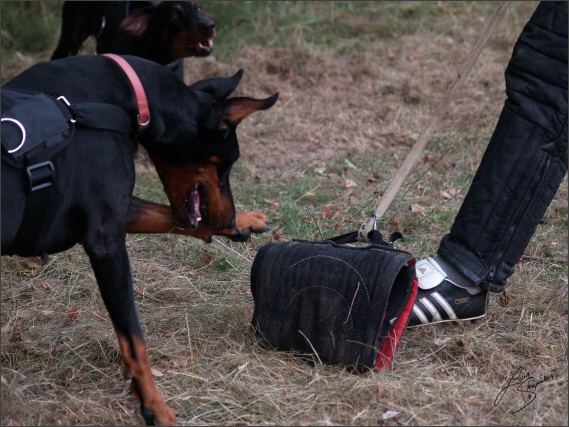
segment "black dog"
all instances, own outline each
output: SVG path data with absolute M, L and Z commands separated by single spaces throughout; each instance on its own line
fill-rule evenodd
M 241 120 L 253 112 L 270 108 L 277 100 L 278 94 L 262 100 L 244 97 L 226 98 L 239 84 L 242 71 L 229 78 L 211 78 L 187 86 L 165 68 L 153 62 L 130 56 L 124 57 L 138 75 L 146 94 L 147 104 L 132 96 L 134 84 L 111 58 L 101 55 L 86 55 L 37 64 L 2 86 L 2 143 L 1 244 L 2 254 L 28 256 L 65 250 L 80 242 L 89 257 L 100 291 L 116 332 L 125 364 L 125 376 L 132 379 L 132 391 L 140 399 L 143 418 L 149 424 L 171 425 L 177 422 L 174 414 L 161 397 L 153 380 L 145 345 L 135 309 L 130 266 L 125 243 L 125 233 L 177 233 L 210 241 L 213 234 L 239 240 L 267 229 L 268 217 L 255 211 L 236 214 L 229 183 L 229 171 L 239 155 L 236 127 Z M 144 146 L 155 166 L 170 202 L 170 206 L 148 202 L 132 196 L 135 179 L 134 156 L 139 143 Z M 149 105 L 149 121 L 144 105 Z
M 165 65 L 182 58 L 196 56 L 202 57 L 210 54 L 213 49 L 212 39 L 215 35 L 215 23 L 203 15 L 200 6 L 193 2 L 183 1 L 166 1 L 159 3 L 147 1 L 131 2 L 66 1 L 63 6 L 60 40 L 51 58 L 53 60 L 76 55 L 84 42 L 90 35 L 95 36 L 97 44 L 97 53 L 112 53 L 138 56 Z

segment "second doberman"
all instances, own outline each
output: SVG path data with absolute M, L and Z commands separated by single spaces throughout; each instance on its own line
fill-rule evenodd
M 111 53 L 138 56 L 165 65 L 186 57 L 207 57 L 213 50 L 213 40 L 216 31 L 214 22 L 203 15 L 201 7 L 194 2 L 184 1 L 164 1 L 160 3 L 149 1 L 115 1 L 111 2 L 87 1 L 66 1 L 63 6 L 60 38 L 51 60 L 77 55 L 84 41 L 90 36 L 96 37 L 96 53 Z

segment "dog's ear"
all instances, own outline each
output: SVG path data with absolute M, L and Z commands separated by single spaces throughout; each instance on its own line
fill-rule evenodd
M 246 97 L 238 97 L 226 100 L 229 104 L 227 107 L 219 125 L 219 129 L 224 130 L 231 126 L 236 126 L 246 117 L 252 113 L 272 107 L 278 99 L 279 94 L 278 92 L 265 99 L 257 99 Z
M 210 94 L 217 102 L 226 99 L 237 87 L 243 75 L 243 69 L 240 69 L 237 73 L 230 77 L 217 77 L 205 79 L 188 86 L 192 90 L 204 92 Z
M 120 23 L 119 28 L 130 34 L 138 36 L 142 35 L 147 29 L 148 25 L 152 12 L 150 8 L 145 8 L 136 11 L 127 17 Z

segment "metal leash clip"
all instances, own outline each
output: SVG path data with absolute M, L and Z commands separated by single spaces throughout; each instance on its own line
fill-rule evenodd
M 376 214 L 374 213 L 363 223 L 358 232 L 357 239 L 359 242 L 366 243 L 370 243 L 369 233 L 377 229 L 377 222 L 378 218 Z

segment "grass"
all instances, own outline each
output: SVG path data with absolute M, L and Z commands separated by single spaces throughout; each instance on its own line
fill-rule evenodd
M 187 60 L 186 77 L 189 81 L 246 70 L 236 94 L 265 97 L 278 90 L 281 98 L 272 109 L 254 114 L 238 126 L 242 156 L 232 172 L 232 186 L 238 211 L 256 209 L 273 217 L 272 230 L 241 244 L 215 238 L 211 244 L 172 235 L 129 235 L 127 239 L 137 305 L 158 387 L 183 424 L 222 425 L 567 425 L 567 178 L 563 183 L 510 280 L 506 295 L 491 295 L 487 318 L 474 324 L 446 325 L 406 331 L 391 366 L 383 373 L 350 374 L 340 367 L 306 363 L 289 354 L 265 350 L 248 326 L 254 309 L 249 287 L 249 271 L 257 249 L 265 243 L 295 238 L 316 239 L 355 230 L 370 212 L 445 91 L 451 77 L 472 46 L 495 2 L 246 2 L 204 2 L 205 13 L 216 21 L 218 34 L 213 58 Z M 122 378 L 122 363 L 115 336 L 83 249 L 79 246 L 51 257 L 46 267 L 33 258 L 3 257 L 1 277 L 2 425 L 134 425 L 142 423 L 135 400 Z M 514 42 L 537 3 L 514 2 L 431 142 L 422 162 L 416 167 L 379 225 L 384 233 L 401 230 L 407 239 L 399 245 L 421 258 L 435 253 L 441 237 L 450 227 L 489 140 L 504 100 L 503 74 Z M 36 8 L 26 19 L 36 23 L 59 20 L 55 6 L 42 18 L 39 6 L 2 3 L 2 81 L 51 54 L 58 35 L 38 50 L 24 44 L 7 23 L 7 8 Z M 535 400 L 515 414 L 529 399 L 510 389 L 497 406 L 495 398 L 517 368 L 550 379 L 539 386 Z M 165 203 L 158 178 L 142 152 L 137 161 L 137 195 Z M 21 44 L 8 45 L 8 33 Z

